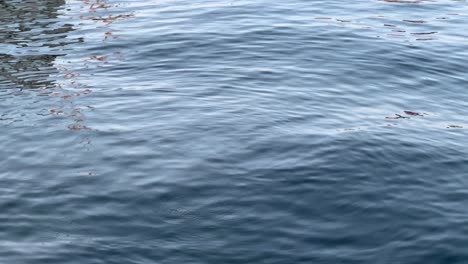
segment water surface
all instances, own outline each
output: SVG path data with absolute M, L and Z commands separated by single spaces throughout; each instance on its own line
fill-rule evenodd
M 162 1 L 62 0 L 34 1 L 0 0 L 0 207 L 1 263 L 361 263 L 378 264 L 401 263 L 466 263 L 468 259 L 468 177 L 467 121 L 468 54 L 468 5 L 467 1 L 325 0 L 315 1 L 293 0 L 282 3 L 261 0 L 207 1 L 170 0 Z

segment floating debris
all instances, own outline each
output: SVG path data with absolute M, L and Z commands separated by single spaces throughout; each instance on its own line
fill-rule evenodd
M 425 116 L 422 114 L 417 112 L 409 111 L 404 111 L 405 114 L 412 116 Z
M 437 40 L 436 38 L 419 38 L 415 40 L 419 41 L 424 41 Z
M 437 32 L 418 32 L 414 33 L 410 33 L 413 35 L 429 35 L 439 33 Z
M 401 21 L 412 23 L 427 23 L 427 21 L 421 20 L 403 20 Z
M 422 113 L 411 111 L 403 111 L 406 115 L 411 116 L 422 116 L 427 115 L 426 113 Z M 395 114 L 395 116 L 387 117 L 385 118 L 388 119 L 409 119 L 410 117 L 399 115 L 401 114 Z
M 60 110 L 50 109 L 49 112 L 50 114 L 57 115 L 64 114 L 64 111 Z
M 386 117 L 386 119 L 409 119 L 409 117 L 403 116 L 399 114 L 395 114 L 395 116 L 393 117 Z

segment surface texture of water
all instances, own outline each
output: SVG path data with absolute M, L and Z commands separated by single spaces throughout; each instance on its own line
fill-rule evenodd
M 467 118 L 468 96 L 468 3 L 464 1 L 293 0 L 289 1 L 241 0 L 230 1 L 192 0 L 140 1 L 72 0 L 25 1 L 6 0 L 0 1 L 0 243 L 0 263 L 27 263 L 171 263 L 322 263 L 417 264 L 468 263 L 468 122 Z

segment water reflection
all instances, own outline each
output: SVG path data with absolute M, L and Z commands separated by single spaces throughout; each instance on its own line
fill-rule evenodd
M 443 13 L 436 16 L 414 18 L 413 14 L 408 18 L 392 17 L 388 15 L 377 15 L 363 16 L 352 20 L 347 18 L 327 16 L 319 17 L 313 17 L 317 22 L 326 23 L 327 26 L 339 26 L 348 27 L 357 30 L 365 30 L 366 35 L 379 38 L 401 40 L 408 42 L 419 42 L 439 40 L 438 41 L 448 40 L 448 38 L 443 39 L 441 33 L 438 29 L 449 26 L 449 21 L 464 15 L 457 13 Z M 388 5 L 410 6 L 417 6 L 421 7 L 432 4 L 436 4 L 438 1 L 410 0 L 382 0 L 378 1 Z M 422 16 L 420 13 L 416 16 Z
M 0 1 L 0 27 L 3 29 L 0 32 L 0 39 L 4 40 L 0 48 L 0 62 L 2 66 L 0 74 L 0 89 L 11 88 L 28 89 L 54 86 L 54 79 L 50 77 L 58 73 L 54 65 L 56 58 L 63 55 L 63 47 L 70 44 L 82 42 L 84 40 L 80 38 L 73 40 L 67 39 L 67 34 L 74 30 L 72 25 L 59 20 L 60 12 L 66 2 L 62 0 L 50 1 L 43 2 L 31 1 Z
M 57 56 L 58 55 L 32 55 L 16 56 L 9 54 L 0 54 L 1 71 L 0 74 L 0 88 L 18 88 L 22 89 L 26 88 L 28 89 L 44 87 L 49 87 L 53 85 L 53 81 L 49 77 L 52 75 L 57 73 L 53 63 Z
M 113 32 L 111 24 L 120 20 L 132 17 L 134 14 L 127 14 L 118 9 L 121 4 L 110 4 L 105 0 L 96 0 L 94 1 L 86 0 L 81 3 L 79 17 L 75 19 L 80 26 L 85 28 L 90 39 L 86 41 L 92 51 L 79 53 L 79 58 L 75 57 L 72 64 L 67 60 L 62 60 L 56 61 L 55 66 L 60 72 L 57 79 L 57 86 L 61 89 L 58 95 L 64 102 L 63 108 L 50 110 L 51 114 L 63 113 L 68 118 L 74 122 L 66 127 L 70 130 L 75 131 L 90 130 L 94 129 L 86 124 L 85 112 L 94 110 L 93 106 L 78 103 L 80 99 L 92 93 L 94 89 L 91 76 L 101 67 L 105 66 L 108 67 L 114 62 L 122 60 L 121 51 L 114 51 L 110 52 L 111 49 L 107 47 L 110 41 L 117 39 L 117 37 Z M 102 35 L 101 43 L 95 44 L 95 35 Z M 87 145 L 91 142 L 87 136 Z M 110 13 L 115 11 L 116 14 Z
M 50 116 L 72 120 L 72 124 L 65 125 L 69 130 L 76 131 L 92 129 L 85 123 L 85 112 L 94 109 L 91 105 L 79 100 L 87 95 L 91 94 L 94 88 L 90 79 L 96 69 L 104 65 L 108 67 L 114 62 L 122 60 L 121 50 L 109 51 L 105 44 L 118 38 L 114 33 L 110 24 L 134 16 L 117 9 L 121 4 L 110 4 L 106 1 L 99 0 L 93 1 L 87 0 L 67 3 L 63 0 L 49 1 L 18 1 L 0 1 L 0 38 L 4 40 L 0 47 L 0 92 L 10 90 L 19 91 L 25 104 L 29 105 L 33 102 L 37 107 L 33 115 Z M 13 105 L 23 102 L 11 100 L 12 108 L 16 114 L 2 112 L 3 120 L 24 121 L 30 113 L 26 113 Z M 95 34 L 102 34 L 100 47 L 93 43 Z M 94 52 L 87 52 L 86 46 L 77 44 L 86 42 Z M 43 100 L 31 99 L 35 96 L 49 97 Z M 43 104 L 49 104 L 44 113 Z M 77 47 L 84 48 L 79 52 L 75 51 Z M 3 92 L 2 95 L 12 96 Z

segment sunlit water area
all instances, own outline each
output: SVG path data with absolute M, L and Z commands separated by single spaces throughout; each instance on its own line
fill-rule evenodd
M 66 0 L 2 0 L 0 8 L 0 263 L 17 264 L 67 263 L 86 264 L 209 263 L 244 264 L 249 263 L 392 264 L 468 264 L 468 2 L 448 0 L 358 0 L 354 1 L 178 0 Z

